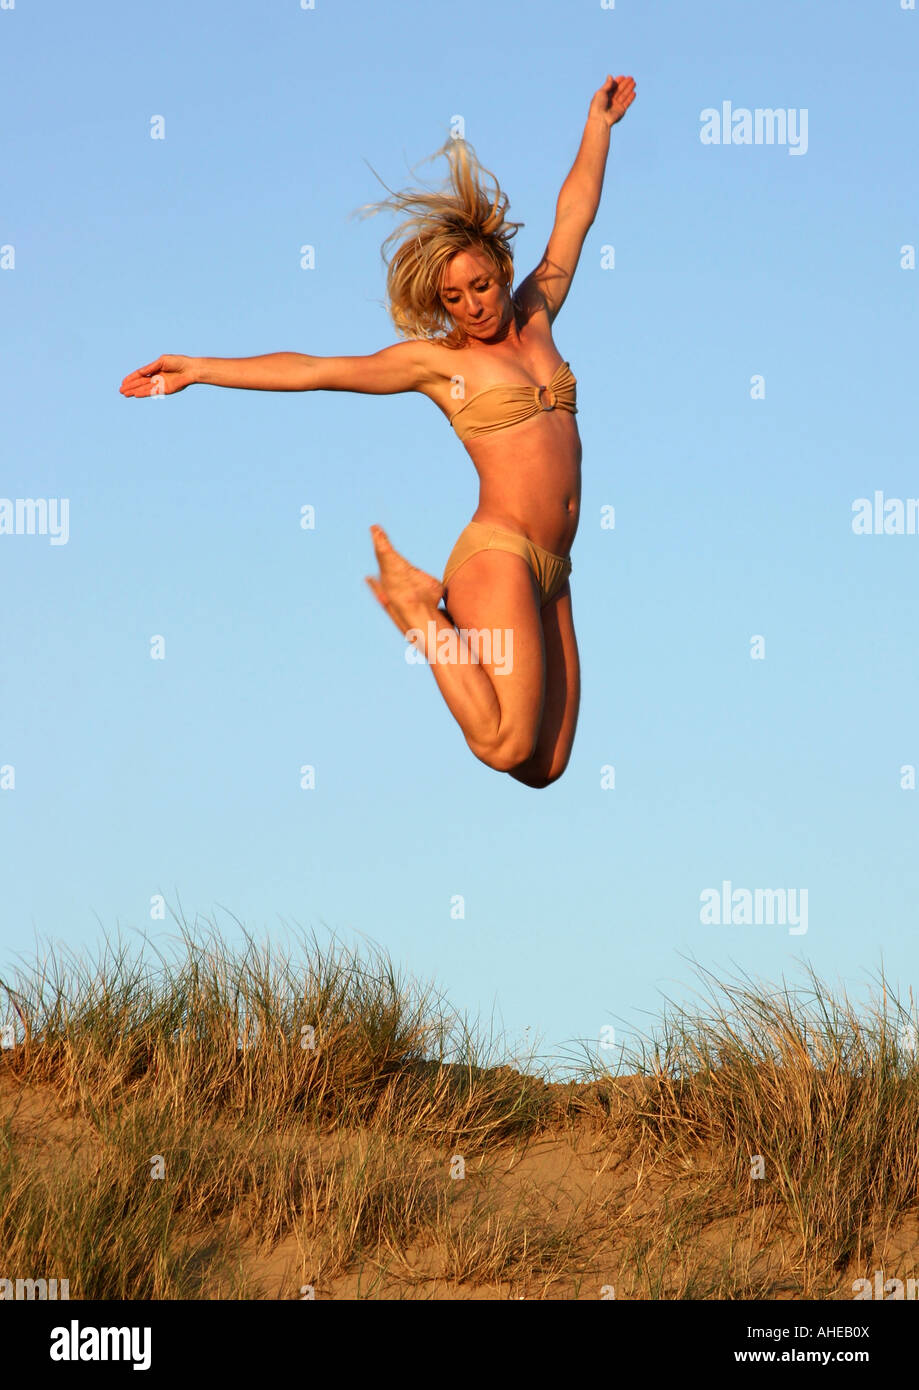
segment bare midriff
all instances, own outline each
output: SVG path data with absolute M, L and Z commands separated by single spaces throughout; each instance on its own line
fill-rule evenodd
M 575 415 L 564 409 L 544 410 L 521 423 L 467 440 L 465 446 L 480 478 L 479 503 L 472 520 L 524 534 L 533 542 L 556 555 L 567 556 L 578 528 L 581 487 L 581 446 Z

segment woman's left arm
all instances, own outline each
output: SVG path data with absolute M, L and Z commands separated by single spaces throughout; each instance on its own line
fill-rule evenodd
M 582 139 L 574 164 L 561 189 L 557 205 L 557 216 L 573 214 L 588 226 L 593 222 L 599 206 L 612 126 L 620 121 L 634 100 L 636 91 L 634 78 L 623 76 L 614 78 L 608 75 L 603 85 L 592 98 Z
M 636 96 L 634 78 L 608 76 L 604 84 L 593 96 L 581 144 L 573 166 L 562 187 L 558 199 L 554 226 L 545 252 L 539 264 L 522 283 L 517 293 L 519 301 L 523 306 L 532 300 L 547 311 L 551 325 L 568 294 L 585 239 L 599 207 L 611 127 L 621 119 Z

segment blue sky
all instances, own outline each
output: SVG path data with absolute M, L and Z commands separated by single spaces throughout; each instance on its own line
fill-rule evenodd
M 916 271 L 901 267 L 901 247 L 919 244 L 914 142 L 919 15 L 893 0 L 745 3 L 504 4 L 222 3 L 75 6 L 18 1 L 0 13 L 0 246 L 15 248 L 0 275 L 2 498 L 69 498 L 69 539 L 1 534 L 0 767 L 15 768 L 15 787 L 0 791 L 0 961 L 49 937 L 79 947 L 117 929 L 158 933 L 151 898 L 264 935 L 287 923 L 380 943 L 409 974 L 438 983 L 456 1008 L 505 1028 L 509 1050 L 537 1037 L 543 1054 L 575 1058 L 613 1023 L 621 1040 L 692 989 L 691 956 L 716 973 L 799 979 L 802 959 L 857 998 L 881 964 L 903 997 L 919 978 L 917 792 L 901 788 L 901 767 L 919 764 L 916 535 L 852 533 L 855 498 L 916 498 Z M 613 135 L 602 203 L 554 339 L 578 378 L 585 489 L 571 583 L 584 686 L 575 754 L 562 781 L 536 793 L 474 761 L 426 669 L 405 663 L 405 646 L 362 582 L 374 568 L 367 526 L 378 521 L 414 563 L 437 573 L 476 504 L 473 467 L 441 414 L 424 397 L 237 392 L 200 387 L 163 401 L 124 400 L 120 379 L 159 354 L 370 353 L 392 341 L 379 247 L 392 221 L 348 215 L 382 193 L 367 164 L 396 188 L 446 139 L 453 117 L 510 194 L 519 279 L 541 255 L 592 97 L 608 72 L 635 75 L 639 97 Z M 808 890 L 807 933 L 773 923 L 702 923 L 699 895 L 728 881 L 736 888 Z M 702 144 L 702 111 L 732 107 L 808 112 L 807 147 Z M 299 788 L 302 765 L 316 767 L 316 789 Z M 303 505 L 316 507 L 315 531 L 298 526 Z M 166 660 L 150 659 L 153 636 L 165 637 Z M 443 161 L 417 170 L 430 182 L 443 177 Z M 299 266 L 304 244 L 315 247 L 315 270 Z

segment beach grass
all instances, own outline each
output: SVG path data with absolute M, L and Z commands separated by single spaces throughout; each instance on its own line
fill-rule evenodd
M 721 982 L 700 969 L 701 1002 L 664 1008 L 651 1034 L 617 1059 L 616 1071 L 591 1053 L 560 1082 L 538 1057 L 503 1057 L 500 1041 L 452 1011 L 438 992 L 401 975 L 379 947 L 356 951 L 300 934 L 291 945 L 183 922 L 167 945 L 106 940 L 94 955 L 56 945 L 2 972 L 0 991 L 0 1279 L 66 1279 L 71 1299 L 455 1298 L 850 1299 L 857 1279 L 919 1275 L 919 1059 L 914 1002 L 895 999 L 882 978 L 873 1004 L 857 1008 L 806 970 L 803 985 L 768 986 L 745 977 Z

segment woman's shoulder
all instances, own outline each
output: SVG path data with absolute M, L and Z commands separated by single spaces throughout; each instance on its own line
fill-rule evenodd
M 435 403 L 448 419 L 456 408 L 456 397 L 457 383 L 463 383 L 470 370 L 475 371 L 475 366 L 470 360 L 474 355 L 474 350 L 460 346 L 447 346 L 441 339 L 417 340 L 422 371 L 417 390 Z

